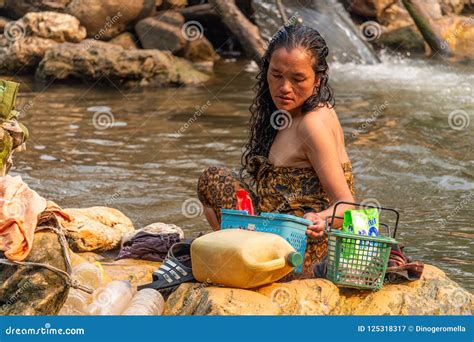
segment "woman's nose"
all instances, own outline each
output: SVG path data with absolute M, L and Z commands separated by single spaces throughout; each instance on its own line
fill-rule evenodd
M 280 91 L 282 94 L 286 94 L 290 92 L 291 90 L 291 84 L 288 80 L 284 79 L 283 79 L 280 87 Z

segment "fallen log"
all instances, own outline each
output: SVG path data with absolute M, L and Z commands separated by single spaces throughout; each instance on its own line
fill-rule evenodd
M 447 42 L 441 36 L 438 29 L 436 24 L 423 6 L 422 2 L 411 0 L 402 0 L 402 2 L 418 28 L 424 39 L 431 49 L 433 54 L 438 54 L 442 57 L 451 57 L 453 54 Z
M 218 0 L 211 0 L 209 1 L 221 17 L 224 23 L 240 42 L 245 54 L 259 64 L 262 57 L 265 51 L 265 45 L 264 41 L 260 35 L 258 27 L 251 23 L 242 13 L 236 5 L 234 0 L 232 1 Z

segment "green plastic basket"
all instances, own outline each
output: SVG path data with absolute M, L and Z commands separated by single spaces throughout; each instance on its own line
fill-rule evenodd
M 398 212 L 394 209 L 377 207 L 365 205 L 358 203 L 342 202 L 338 202 L 334 208 L 331 224 L 327 224 L 328 250 L 327 279 L 341 287 L 346 287 L 373 290 L 379 290 L 383 285 L 385 275 L 392 245 L 396 243 L 395 237 L 399 216 Z M 357 235 L 332 228 L 332 223 L 335 218 L 342 218 L 335 215 L 336 209 L 339 204 L 349 204 L 360 207 L 376 208 L 380 210 L 388 210 L 396 213 L 397 217 L 393 238 L 389 236 L 376 236 Z M 388 229 L 388 234 L 391 235 L 390 228 L 384 224 L 380 224 Z

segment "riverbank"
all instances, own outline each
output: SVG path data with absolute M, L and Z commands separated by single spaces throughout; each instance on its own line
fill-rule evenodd
M 474 296 L 446 276 L 442 270 L 430 265 L 426 265 L 420 280 L 398 284 L 387 284 L 378 292 L 340 289 L 325 279 L 294 280 L 288 283 L 276 283 L 249 290 L 213 286 L 205 283 L 184 283 L 166 299 L 164 315 L 472 315 L 474 311 Z M 104 207 L 65 209 L 64 213 L 71 215 L 70 219 L 60 218 L 70 247 L 68 254 L 73 268 L 84 263 L 92 263 L 102 271 L 103 286 L 114 280 L 124 280 L 130 282 L 133 287 L 148 283 L 152 280 L 152 272 L 157 269 L 160 263 L 146 260 L 123 259 L 115 261 L 94 252 L 117 250 L 125 233 L 134 229 L 132 222 L 119 211 Z M 2 304 L 0 313 L 4 315 L 56 315 L 60 312 L 69 294 L 70 286 L 60 274 L 38 267 L 3 266 L 0 275 L 0 297 Z M 42 231 L 34 234 L 33 248 L 25 261 L 43 263 L 65 270 L 67 265 L 56 232 Z M 82 282 L 83 287 L 92 285 Z

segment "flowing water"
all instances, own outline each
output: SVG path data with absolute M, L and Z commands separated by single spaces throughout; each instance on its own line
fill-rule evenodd
M 378 63 L 379 59 L 367 41 L 360 29 L 352 22 L 348 13 L 340 3 L 336 0 L 303 0 L 297 1 L 291 0 L 281 1 L 287 18 L 286 26 L 294 23 L 298 20 L 305 25 L 316 29 L 321 33 L 323 37 L 331 37 L 327 41 L 330 53 L 328 59 L 345 63 L 350 62 L 356 62 L 360 64 L 373 64 Z M 283 23 L 274 1 L 266 0 L 256 0 L 254 2 L 256 22 L 264 39 L 270 40 L 272 36 L 283 24 Z M 366 32 L 366 34 L 380 34 L 378 26 L 373 26 L 371 32 Z
M 10 174 L 21 175 L 34 190 L 64 207 L 82 207 L 105 205 L 118 208 L 131 218 L 137 228 L 156 221 L 179 224 L 189 235 L 209 229 L 203 216 L 193 217 L 196 182 L 201 170 L 210 165 L 225 165 L 236 168 L 239 164 L 241 149 L 247 134 L 248 112 L 256 69 L 244 61 L 221 61 L 217 64 L 213 81 L 203 87 L 144 90 L 117 89 L 111 84 L 105 86 L 74 84 L 36 84 L 30 79 L 23 79 L 19 100 L 24 122 L 32 132 L 27 151 L 15 155 L 15 167 Z M 473 159 L 474 65 L 442 65 L 434 62 L 385 58 L 383 63 L 375 65 L 345 64 L 331 64 L 330 76 L 337 100 L 336 110 L 346 133 L 346 145 L 354 167 L 357 197 L 400 209 L 401 221 L 397 238 L 408 246 L 406 251 L 415 258 L 440 267 L 470 290 L 474 290 L 473 269 L 474 224 L 473 205 L 474 182 Z

